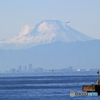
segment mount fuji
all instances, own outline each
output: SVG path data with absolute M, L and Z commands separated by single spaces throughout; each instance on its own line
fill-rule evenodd
M 73 68 L 99 68 L 100 66 L 100 40 L 96 40 L 79 32 L 74 29 L 70 27 L 64 23 L 58 20 L 45 20 L 36 25 L 35 27 L 31 27 L 27 25 L 20 31 L 22 32 L 18 35 L 10 39 L 4 40 L 0 42 L 0 69 L 1 71 L 8 70 L 13 67 L 17 69 L 19 65 L 23 65 L 21 66 L 27 65 L 30 63 L 32 63 L 35 69 L 36 68 L 41 67 L 45 69 L 56 69 L 65 68 L 71 66 L 73 66 Z M 9 50 L 2 50 L 4 49 L 11 49 Z
M 58 20 L 45 20 L 39 23 L 34 27 L 31 27 L 27 25 L 22 29 L 21 33 L 18 33 L 20 34 L 12 38 L 1 41 L 0 42 L 0 49 L 24 49 L 32 47 L 37 45 L 44 44 L 52 43 L 58 41 L 65 42 L 69 42 L 84 41 L 89 41 L 94 39 L 86 35 L 81 33 L 70 27 L 65 23 L 62 22 Z

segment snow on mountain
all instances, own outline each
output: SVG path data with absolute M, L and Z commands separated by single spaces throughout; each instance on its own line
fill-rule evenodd
M 45 43 L 51 42 L 49 43 L 56 41 L 70 42 L 81 41 L 85 41 L 92 40 L 92 38 L 81 33 L 73 29 L 64 23 L 58 20 L 45 20 L 47 21 L 43 21 L 37 25 L 36 26 L 34 30 L 30 33 L 32 37 L 34 34 L 36 38 L 37 38 L 38 42 L 47 42 Z
M 47 20 L 43 21 L 38 24 L 34 27 L 29 27 L 27 24 L 22 30 L 20 34 L 19 32 L 19 35 L 14 37 L 10 39 L 5 40 L 0 42 L 0 48 L 4 48 L 15 49 L 28 48 L 36 45 L 43 44 L 51 43 L 56 41 L 69 42 L 83 41 L 87 41 L 92 40 L 94 39 L 90 37 L 83 34 L 79 32 L 74 29 L 73 29 L 64 23 L 58 20 Z

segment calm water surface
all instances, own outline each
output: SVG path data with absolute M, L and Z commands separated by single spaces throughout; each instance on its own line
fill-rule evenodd
M 0 100 L 92 100 L 97 99 L 95 100 L 100 100 L 100 97 L 98 96 L 78 96 L 70 97 L 70 93 L 71 91 L 78 92 L 82 92 L 82 85 L 87 85 L 91 83 L 93 83 L 97 81 L 97 75 L 93 73 L 80 73 L 76 72 L 78 73 L 29 73 L 31 74 L 24 73 L 20 74 L 18 73 L 14 74 L 8 73 L 4 74 L 0 74 Z

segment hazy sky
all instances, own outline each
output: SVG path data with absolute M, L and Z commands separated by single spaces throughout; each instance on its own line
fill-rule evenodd
M 31 25 L 31 26 L 35 25 L 40 22 L 47 19 L 52 20 L 59 20 L 63 22 L 70 21 L 71 21 L 68 25 L 77 30 L 87 35 L 97 39 L 100 39 L 100 4 L 100 0 L 0 0 L 0 40 L 10 38 L 14 36 L 19 34 L 21 32 L 21 28 L 26 25 Z

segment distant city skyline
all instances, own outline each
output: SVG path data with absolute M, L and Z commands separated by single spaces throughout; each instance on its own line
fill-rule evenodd
M 14 37 L 15 36 L 19 34 L 25 25 L 33 26 L 40 22 L 44 20 L 59 20 L 63 22 L 69 22 L 70 20 L 70 23 L 66 23 L 70 26 L 78 31 L 82 32 L 82 33 L 87 35 L 96 39 L 100 39 L 100 27 L 99 29 L 100 23 L 100 4 L 100 0 L 62 0 L 49 0 L 51 1 L 45 0 L 0 0 L 0 41 L 3 40 Z
M 32 64 L 29 64 L 28 68 L 30 69 L 28 69 L 24 68 L 28 66 L 24 65 L 26 66 L 22 66 L 20 65 L 18 69 L 14 68 L 12 68 L 8 71 L 5 72 L 8 73 L 28 73 L 41 72 L 67 72 L 65 73 L 72 72 L 82 72 L 91 71 L 95 71 L 100 70 L 100 69 L 96 68 L 98 69 L 94 68 L 90 69 L 92 68 L 77 68 L 79 69 L 74 68 L 71 66 L 65 68 L 59 69 L 44 69 L 40 67 L 38 68 L 34 68 L 33 69 Z

